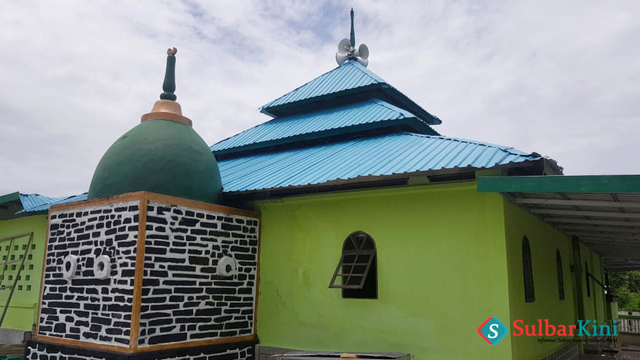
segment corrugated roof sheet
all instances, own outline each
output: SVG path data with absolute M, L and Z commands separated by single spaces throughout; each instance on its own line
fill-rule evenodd
M 383 79 L 355 61 L 350 61 L 324 74 L 263 106 L 260 110 L 267 112 L 268 108 L 329 94 L 379 83 L 386 83 Z
M 525 153 L 512 148 L 461 139 L 438 136 L 423 135 L 405 132 L 365 137 L 356 139 L 304 148 L 255 155 L 218 161 L 225 192 L 240 192 L 323 184 L 331 181 L 352 179 L 368 176 L 382 176 L 454 168 L 489 168 L 500 165 L 538 160 L 542 157 L 535 153 Z
M 20 211 L 17 214 L 33 212 L 47 211 L 52 205 L 85 200 L 87 199 L 87 193 L 65 197 L 58 197 L 56 198 L 43 196 L 38 194 L 24 194 L 20 193 L 20 200 L 24 209 Z
M 320 134 L 328 130 L 343 129 L 355 126 L 383 122 L 391 122 L 390 127 L 397 120 L 413 118 L 419 121 L 430 130 L 429 135 L 436 132 L 428 128 L 427 124 L 418 119 L 411 113 L 405 110 L 378 99 L 371 99 L 366 101 L 339 107 L 313 112 L 277 118 L 244 131 L 236 135 L 221 141 L 210 147 L 213 152 L 242 147 L 250 145 L 271 142 L 307 134 Z

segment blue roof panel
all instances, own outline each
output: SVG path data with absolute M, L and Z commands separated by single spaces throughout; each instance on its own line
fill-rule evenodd
M 83 193 L 83 194 L 65 197 L 59 197 L 55 198 L 43 196 L 38 194 L 19 194 L 23 209 L 16 214 L 46 211 L 53 205 L 77 201 L 87 200 L 87 193 Z
M 295 137 L 302 135 L 315 134 L 319 138 L 322 132 L 330 130 L 343 129 L 346 134 L 348 128 L 360 125 L 370 124 L 382 122 L 395 124 L 397 120 L 410 119 L 417 119 L 412 113 L 378 99 L 371 99 L 366 101 L 339 107 L 313 112 L 277 118 L 244 131 L 238 134 L 214 144 L 211 148 L 214 153 L 226 150 Z M 429 129 L 431 134 L 436 133 L 423 123 L 425 127 Z
M 526 153 L 507 147 L 461 139 L 404 132 L 394 133 L 360 138 L 310 147 L 255 155 L 218 161 L 225 193 L 273 189 L 322 184 L 329 182 L 375 176 L 381 176 L 457 168 L 483 169 L 508 164 L 539 160 L 541 156 L 535 153 Z
M 386 83 L 383 79 L 355 61 L 350 61 L 326 73 L 282 96 L 268 103 L 261 108 L 262 112 L 268 113 L 268 108 L 274 107 L 307 99 L 320 96 L 379 83 Z

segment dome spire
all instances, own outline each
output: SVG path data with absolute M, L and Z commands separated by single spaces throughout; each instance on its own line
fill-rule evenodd
M 176 61 L 175 54 L 177 53 L 177 49 L 175 47 L 167 49 L 167 62 L 164 80 L 163 85 L 163 92 L 160 96 L 160 100 L 169 100 L 174 101 L 178 98 L 174 93 L 176 88 L 175 79 L 175 65 Z
M 175 55 L 178 50 L 174 47 L 167 50 L 167 62 L 163 86 L 163 92 L 160 96 L 160 100 L 156 101 L 150 113 L 144 114 L 141 119 L 141 121 L 159 119 L 179 122 L 190 126 L 192 125 L 192 121 L 182 115 L 181 107 L 177 101 L 177 97 L 174 93 L 176 88 L 175 79 L 175 66 L 176 60 Z

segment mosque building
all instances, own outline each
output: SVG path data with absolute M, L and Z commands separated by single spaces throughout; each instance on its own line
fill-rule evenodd
M 552 159 L 508 147 L 440 135 L 436 128 L 442 121 L 369 69 L 369 49 L 356 43 L 352 9 L 350 38 L 340 41 L 336 58 L 339 66 L 261 107 L 260 111 L 273 119 L 210 146 L 192 129 L 192 120 L 184 116 L 175 94 L 176 48 L 168 51 L 163 93 L 139 124 L 116 140 L 98 163 L 87 194 L 58 199 L 12 192 L 0 198 L 0 255 L 6 263 L 0 281 L 3 310 L 2 327 L 29 331 L 35 325 L 34 338 L 27 343 L 26 359 L 269 359 L 276 353 L 292 359 L 340 356 L 345 351 L 360 357 L 438 359 L 575 359 L 587 348 L 580 342 L 541 342 L 535 337 L 509 335 L 514 323 L 536 324 L 539 318 L 558 325 L 589 319 L 604 325 L 615 324 L 615 297 L 607 293 L 606 271 L 640 269 L 640 245 L 631 241 L 639 232 L 633 220 L 640 217 L 640 178 L 636 176 L 562 176 L 562 168 Z M 495 317 L 509 329 L 494 343 L 484 326 Z

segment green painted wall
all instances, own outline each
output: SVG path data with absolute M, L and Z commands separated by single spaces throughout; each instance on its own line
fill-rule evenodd
M 253 203 L 262 213 L 261 276 L 257 325 L 261 345 L 303 349 L 345 351 L 394 351 L 411 353 L 418 359 L 511 359 L 510 336 L 495 346 L 487 344 L 475 331 L 489 316 L 496 316 L 506 324 L 510 323 L 507 271 L 502 196 L 491 193 L 477 193 L 475 182 L 307 196 Z M 343 241 L 352 232 L 359 230 L 369 233 L 376 241 L 378 252 L 379 300 L 341 299 L 341 290 L 327 288 L 340 256 Z
M 510 315 L 512 322 L 519 319 L 523 320 L 525 324 L 536 324 L 538 319 L 549 319 L 549 324 L 575 324 L 575 316 L 572 279 L 570 268 L 572 262 L 571 243 L 569 237 L 555 230 L 538 219 L 505 200 L 504 202 L 508 261 L 509 271 L 509 294 L 511 305 Z M 566 345 L 561 343 L 539 343 L 536 337 L 512 336 L 513 358 L 520 360 L 539 359 Z M 522 257 L 522 240 L 524 236 L 528 237 L 531 249 L 532 257 L 535 292 L 535 302 L 525 303 Z M 565 300 L 559 300 L 557 280 L 556 253 L 557 249 L 561 252 L 565 293 Z
M 27 331 L 31 330 L 37 316 L 37 305 L 39 296 L 47 226 L 47 215 L 36 215 L 0 221 L 0 238 L 16 235 L 33 231 L 34 236 L 30 252 L 31 258 L 27 257 L 16 288 L 12 297 L 6 317 L 1 327 L 5 328 L 18 329 Z M 20 263 L 8 265 L 1 285 L 10 285 L 15 278 Z M 28 237 L 14 240 L 14 249 L 11 253 L 18 259 L 20 255 L 24 253 L 23 246 L 27 245 Z M 0 245 L 0 258 L 3 262 L 11 259 L 6 259 L 9 241 L 2 241 Z M 10 290 L 2 290 L 0 294 L 0 312 L 4 309 Z M 14 250 L 17 245 L 19 250 Z

